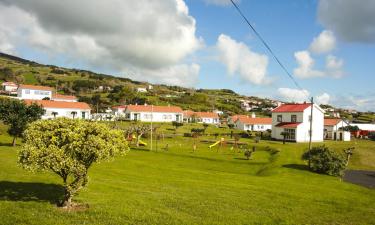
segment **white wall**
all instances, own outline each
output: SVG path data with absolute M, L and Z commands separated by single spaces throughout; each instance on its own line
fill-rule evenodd
M 133 112 L 126 110 L 125 113 L 130 115 L 130 120 L 135 120 L 137 114 L 137 120 L 144 122 L 152 122 L 150 121 L 157 122 L 170 122 L 175 121 L 182 122 L 183 120 L 183 113 L 179 113 L 161 112 Z
M 44 90 L 36 90 L 26 89 L 18 88 L 17 93 L 17 97 L 19 97 L 21 99 L 33 99 L 42 100 L 42 99 L 47 97 L 51 99 L 52 99 L 52 91 Z
M 219 122 L 219 118 L 196 118 L 200 121 L 197 123 L 201 123 L 214 124 L 218 124 Z
M 272 113 L 272 138 L 278 139 L 282 141 L 283 137 L 280 133 L 284 131 L 284 128 L 280 128 L 275 126 L 279 123 L 277 120 L 277 115 L 282 115 L 283 117 L 282 122 L 291 122 L 291 115 L 297 115 L 297 123 L 302 123 L 297 126 L 296 131 L 296 142 L 309 142 L 309 134 L 310 126 L 309 117 L 311 114 L 311 106 L 307 108 L 302 112 L 280 112 Z M 312 136 L 312 142 L 322 142 L 324 133 L 324 113 L 314 104 L 313 113 Z
M 239 120 L 237 120 L 235 124 L 235 127 L 240 130 L 261 131 L 267 131 L 269 128 L 270 130 L 272 129 L 272 125 L 270 124 L 245 124 L 243 123 Z
M 77 112 L 76 116 L 75 114 L 75 119 L 86 119 L 90 119 L 91 115 L 90 114 L 90 110 L 88 109 L 73 109 L 55 108 L 44 108 L 46 111 L 44 115 L 43 114 L 42 119 L 51 119 L 55 117 L 52 114 L 52 112 L 57 112 L 56 118 L 58 117 L 62 117 L 73 118 L 73 115 L 70 113 L 73 111 Z M 82 112 L 85 112 L 85 117 L 83 118 L 82 116 Z
M 12 92 L 17 91 L 17 86 L 4 85 L 6 86 L 2 86 L 4 87 L 4 91 L 7 91 Z

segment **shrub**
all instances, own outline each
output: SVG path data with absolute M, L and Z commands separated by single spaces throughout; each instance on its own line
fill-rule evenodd
M 318 173 L 322 173 L 334 176 L 342 176 L 344 171 L 346 167 L 346 161 L 344 157 L 336 152 L 331 150 L 327 147 L 323 145 L 323 146 L 314 147 L 309 151 L 305 152 L 302 156 L 302 160 L 306 160 L 310 161 L 309 166 L 311 170 Z

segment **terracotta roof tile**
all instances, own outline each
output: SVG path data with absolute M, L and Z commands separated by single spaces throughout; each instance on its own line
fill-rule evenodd
M 174 113 L 183 113 L 183 111 L 180 107 L 176 106 L 160 106 L 142 105 L 128 105 L 125 109 L 134 112 L 157 112 Z
M 33 103 L 43 106 L 43 108 L 58 108 L 77 109 L 85 109 L 89 110 L 91 109 L 89 105 L 87 103 L 83 102 L 67 102 L 61 101 L 43 100 L 31 100 L 27 99 L 25 100 L 24 100 L 27 105 L 29 105 Z
M 338 124 L 341 120 L 341 119 L 334 118 L 332 119 L 324 119 L 324 126 L 334 126 Z
M 278 124 L 277 123 L 276 127 L 289 128 L 295 128 L 302 123 L 294 122 L 282 122 Z
M 18 88 L 24 89 L 39 90 L 53 91 L 54 89 L 52 87 L 44 86 L 28 85 L 25 85 L 23 84 L 18 86 L 20 87 Z
M 272 118 L 259 118 L 243 117 L 239 117 L 238 119 L 241 123 L 248 124 L 253 124 L 251 125 L 258 124 L 264 124 L 271 125 L 272 123 Z
M 302 112 L 312 104 L 310 103 L 304 103 L 302 104 L 284 104 L 274 109 L 272 112 Z

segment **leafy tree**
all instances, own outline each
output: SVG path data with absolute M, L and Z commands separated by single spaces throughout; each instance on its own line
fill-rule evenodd
M 233 129 L 234 128 L 234 124 L 230 123 L 228 124 L 228 128 Z
M 207 128 L 208 128 L 209 125 L 205 123 L 203 123 L 203 133 L 205 133 Z
M 1 78 L 7 81 L 13 80 L 15 78 L 15 74 L 11 68 L 7 67 L 3 68 L 0 68 L 0 78 Z
M 33 171 L 42 170 L 51 171 L 61 177 L 63 181 L 65 191 L 63 200 L 60 204 L 65 207 L 72 207 L 72 198 L 81 188 L 85 187 L 88 181 L 88 170 L 93 163 L 108 160 L 119 154 L 125 154 L 129 149 L 122 132 L 117 130 L 111 130 L 107 125 L 83 120 L 74 120 L 66 118 L 60 118 L 53 120 L 42 120 L 32 123 L 25 132 L 25 143 L 19 154 L 19 162 L 23 168 Z
M 9 135 L 13 136 L 13 140 L 12 145 L 15 146 L 17 137 L 21 137 L 28 123 L 32 122 L 41 118 L 45 111 L 42 107 L 36 104 L 32 104 L 28 106 L 22 101 L 16 99 L 6 98 L 0 98 L 0 119 L 5 124 L 9 126 L 8 131 Z
M 140 140 L 142 136 L 150 131 L 150 127 L 142 124 L 143 125 L 133 125 L 129 127 L 125 130 L 127 137 L 129 137 L 134 134 L 136 135 L 136 146 L 139 147 Z
M 184 123 L 176 121 L 172 121 L 172 126 L 176 127 L 175 128 L 175 132 L 179 127 L 183 126 L 183 124 Z
M 76 111 L 72 111 L 71 114 L 73 117 L 74 120 L 76 118 L 74 117 L 78 114 L 77 113 Z
M 348 125 L 350 126 L 347 126 L 343 128 L 345 132 L 346 131 L 355 132 L 359 131 L 359 127 L 358 126 L 354 126 Z
M 331 150 L 327 147 L 323 145 L 323 146 L 314 147 L 309 151 L 305 152 L 302 156 L 303 161 L 304 160 L 308 160 L 310 161 L 309 166 L 311 170 L 319 173 L 323 173 L 334 176 L 342 176 L 344 171 L 346 167 L 346 161 L 344 157 L 336 152 Z

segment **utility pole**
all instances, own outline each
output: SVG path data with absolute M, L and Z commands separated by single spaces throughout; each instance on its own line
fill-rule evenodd
M 153 105 L 151 105 L 151 110 L 152 108 L 151 112 L 152 110 L 151 117 L 151 138 L 150 149 L 152 152 L 153 148 Z
M 309 167 L 310 169 L 310 160 L 311 162 L 310 157 L 311 157 L 310 153 L 312 145 L 312 132 L 313 134 L 312 130 L 313 116 L 313 108 L 314 106 L 313 97 L 311 97 L 311 108 L 310 123 L 309 138 L 309 162 L 308 160 Z

